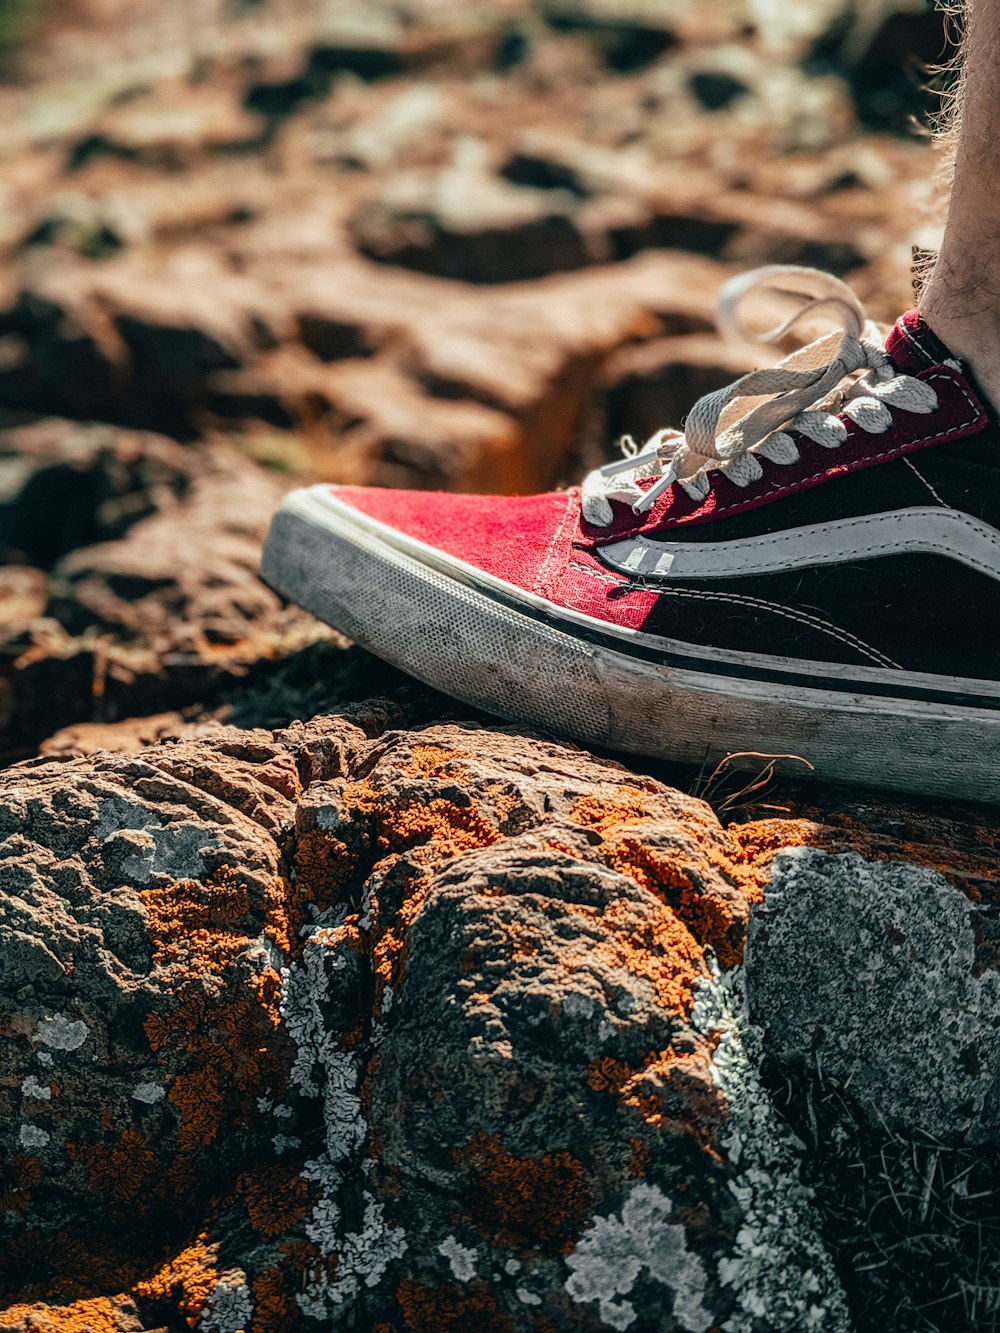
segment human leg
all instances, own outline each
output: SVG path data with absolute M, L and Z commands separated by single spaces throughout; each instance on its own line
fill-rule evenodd
M 953 138 L 951 191 L 942 245 L 920 304 L 921 313 L 940 338 L 967 363 L 993 407 L 1000 407 L 1000 0 L 967 0 L 959 82 L 948 135 Z

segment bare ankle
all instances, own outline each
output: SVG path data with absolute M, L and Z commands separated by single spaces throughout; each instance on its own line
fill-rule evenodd
M 977 299 L 967 300 L 969 293 L 950 291 L 947 284 L 932 278 L 920 302 L 920 313 L 930 328 L 941 340 L 967 367 L 990 405 L 1000 413 L 1000 303 L 984 302 L 981 288 Z

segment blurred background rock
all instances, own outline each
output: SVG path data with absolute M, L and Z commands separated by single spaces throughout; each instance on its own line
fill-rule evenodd
M 459 489 L 525 491 L 567 482 L 611 452 L 615 437 L 678 422 L 693 398 L 759 362 L 759 351 L 721 343 L 712 329 L 715 292 L 733 268 L 771 261 L 815 263 L 850 279 L 876 318 L 889 321 L 911 301 L 911 250 L 934 245 L 926 70 L 945 53 L 944 18 L 918 0 L 147 0 L 0 0 L 0 718 L 3 754 L 16 757 L 61 726 L 218 705 L 236 681 L 254 681 L 328 635 L 259 584 L 256 556 L 274 501 L 287 486 L 308 479 Z

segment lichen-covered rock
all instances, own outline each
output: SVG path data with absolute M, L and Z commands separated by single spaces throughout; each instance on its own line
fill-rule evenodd
M 282 1333 L 324 1326 L 389 1330 L 675 1330 L 756 1333 L 876 1328 L 866 1314 L 899 1302 L 906 1273 L 841 1282 L 856 1238 L 846 1236 L 837 1197 L 869 1199 L 869 1176 L 838 1178 L 827 1148 L 887 1106 L 902 1144 L 958 1123 L 984 1137 L 990 1112 L 989 974 L 974 965 L 989 943 L 956 885 L 977 883 L 992 841 L 986 827 L 937 860 L 908 813 L 872 815 L 870 832 L 848 820 L 767 818 L 724 829 L 706 805 L 603 760 L 510 731 L 455 725 L 392 731 L 404 715 L 380 704 L 274 733 L 215 728 L 140 751 L 20 765 L 0 780 L 1 1118 L 5 1139 L 0 1168 L 0 1329 L 127 1332 L 185 1325 L 219 1333 Z M 924 1200 L 958 1269 L 943 1285 L 947 1310 L 962 1308 L 973 1210 L 949 1231 L 934 1193 Z M 818 1097 L 824 1135 L 804 1133 L 792 1085 Z M 911 959 L 940 949 L 950 922 L 952 947 L 929 985 Z M 979 1070 L 952 1033 L 977 1027 Z M 802 1052 L 828 1051 L 820 1082 Z
M 934 869 L 905 862 L 867 862 L 856 854 L 802 849 L 776 858 L 761 910 L 755 914 L 747 951 L 750 1015 L 763 1029 L 768 1053 L 784 1064 L 805 1066 L 847 1086 L 873 1122 L 947 1143 L 995 1141 L 1000 1122 L 1000 975 L 997 970 L 997 910 L 993 899 L 969 898 Z
M 42 1327 L 84 1302 L 114 1329 L 134 1306 L 143 1329 L 178 1321 L 225 1333 L 331 1326 L 425 1329 L 663 1328 L 755 1328 L 756 1315 L 820 1319 L 816 1327 L 845 1328 L 839 1285 L 819 1237 L 794 1152 L 752 1067 L 757 1055 L 717 968 L 738 962 L 755 887 L 733 842 L 704 805 L 602 760 L 506 731 L 447 726 L 414 732 L 386 731 L 390 715 L 370 710 L 273 733 L 220 730 L 129 755 L 106 754 L 12 768 L 2 782 L 3 1088 L 2 1281 L 10 1328 Z M 764 1169 L 788 1237 L 754 1241 Z

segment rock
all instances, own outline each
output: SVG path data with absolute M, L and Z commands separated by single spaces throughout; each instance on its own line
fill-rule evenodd
M 0 1288 L 10 1304 L 3 1327 L 44 1329 L 56 1302 L 150 1330 L 180 1322 L 263 1333 L 327 1324 L 427 1331 L 484 1323 L 505 1330 L 685 1328 L 874 1330 L 860 1301 L 901 1297 L 900 1282 L 834 1265 L 842 1237 L 828 1153 L 793 1134 L 780 1113 L 801 1061 L 796 1027 L 828 992 L 816 965 L 835 930 L 858 994 L 880 959 L 905 958 L 893 931 L 844 938 L 844 894 L 885 916 L 894 900 L 922 905 L 899 923 L 915 948 L 932 951 L 960 894 L 951 885 L 987 873 L 991 829 L 966 823 L 954 849 L 908 811 L 875 811 L 871 833 L 845 819 L 761 818 L 724 830 L 707 806 L 609 762 L 507 729 L 447 724 L 409 731 L 398 708 L 371 705 L 275 733 L 222 728 L 141 751 L 21 765 L 0 778 L 4 971 L 0 1087 L 11 1144 L 0 1168 Z M 849 1035 L 863 1011 L 833 1003 L 823 1114 L 838 1106 L 844 1127 L 878 1070 Z M 927 988 L 914 970 L 913 1006 L 896 1005 L 893 1041 L 919 1043 Z M 839 1174 L 858 1247 L 857 1207 L 885 1178 L 872 1168 L 870 1177 Z M 957 1300 L 970 1262 L 967 1236 L 954 1232 L 944 1302 Z M 992 961 L 978 982 L 963 979 L 959 957 L 941 977 L 934 1001 L 992 984 Z M 870 1008 L 868 1031 L 887 1037 L 885 1009 Z M 964 1075 L 955 1068 L 939 1086 L 957 1090 Z M 914 1222 L 920 1195 L 899 1204 Z
M 79 548 L 62 559 L 53 569 L 48 610 L 73 634 L 97 626 L 125 637 L 179 649 L 200 643 L 236 644 L 277 605 L 277 600 L 258 579 L 259 546 L 274 508 L 286 487 L 280 480 L 221 449 L 212 468 L 209 455 L 202 451 L 203 475 L 191 489 L 181 512 L 154 516 L 132 527 L 123 540 Z
M 209 709 L 243 678 L 266 676 L 285 656 L 319 640 L 344 642 L 296 608 L 284 606 L 259 579 L 259 551 L 273 510 L 288 484 L 222 445 L 193 453 L 169 441 L 138 433 L 52 421 L 19 427 L 7 439 L 25 452 L 11 457 L 11 472 L 23 487 L 12 513 L 24 514 L 29 499 L 41 506 L 31 541 L 46 543 L 32 553 L 48 560 L 75 541 L 105 535 L 105 542 L 75 547 L 55 563 L 50 573 L 0 570 L 13 593 L 4 608 L 0 679 L 0 753 L 20 755 L 36 741 L 73 722 L 105 723 L 200 702 Z M 63 509 L 67 520 L 61 530 L 48 522 L 48 502 Z
M 747 955 L 749 1013 L 763 1030 L 768 1053 L 783 1064 L 812 1067 L 849 1090 L 869 1120 L 915 1137 L 923 1135 L 945 1144 L 994 1142 L 1000 1120 L 1000 1038 L 996 1023 L 1000 983 L 997 967 L 998 925 L 993 901 L 974 901 L 932 868 L 888 861 L 868 863 L 858 856 L 813 850 L 778 857 L 750 934 Z M 883 1033 L 883 1041 L 871 1046 L 871 1032 Z
M 77 169 L 97 156 L 106 155 L 132 160 L 147 166 L 175 171 L 192 165 L 197 156 L 206 152 L 245 152 L 261 144 L 265 127 L 258 117 L 238 105 L 230 88 L 165 81 L 151 94 L 131 98 L 107 112 L 71 150 L 69 164 L 71 170 Z
M 132 426 L 192 441 L 213 430 L 254 437 L 270 428 L 301 435 L 321 475 L 398 483 L 527 489 L 570 478 L 581 426 L 600 410 L 591 389 L 612 346 L 587 332 L 569 348 L 544 341 L 564 314 L 543 309 L 559 290 L 542 287 L 520 307 L 533 322 L 520 354 L 501 306 L 495 339 L 475 303 L 509 286 L 607 267 L 621 278 L 620 298 L 608 274 L 599 289 L 619 314 L 635 290 L 621 259 L 670 247 L 688 262 L 674 264 L 677 306 L 701 279 L 695 254 L 742 265 L 788 259 L 831 266 L 858 279 L 884 317 L 905 290 L 915 191 L 927 171 L 910 146 L 858 134 L 838 43 L 821 72 L 801 64 L 847 12 L 836 0 L 780 23 L 766 7 L 733 2 L 575 4 L 417 5 L 406 13 L 354 0 L 306 16 L 208 0 L 191 31 L 180 14 L 155 5 L 139 30 L 119 0 L 102 0 L 102 7 L 53 19 L 0 103 L 7 134 L 0 232 L 0 406 Z M 385 363 L 348 394 L 310 365 L 312 356 L 329 363 L 361 358 Z M 890 175 L 859 168 L 845 188 L 851 162 L 897 154 Z M 382 414 L 361 400 L 388 385 L 400 408 Z M 630 342 L 678 331 L 648 322 L 625 333 Z M 704 116 L 698 90 L 716 105 L 739 85 L 748 91 Z M 824 168 L 811 176 L 789 151 L 806 149 Z M 564 296 L 590 330 L 604 319 Z M 337 407 L 342 396 L 365 409 L 353 420 Z M 474 444 L 456 448 L 464 412 Z M 605 58 L 634 68 L 609 78 Z M 420 290 L 403 279 L 445 275 Z
M 210 749 L 214 771 L 186 766 L 194 752 L 165 748 L 151 766 L 146 760 L 98 760 L 90 775 L 78 771 L 64 827 L 47 852 L 36 842 L 39 877 L 32 888 L 15 867 L 30 838 L 42 837 L 60 773 L 72 774 L 74 762 L 34 769 L 30 789 L 14 781 L 6 817 L 7 883 L 21 905 L 7 904 L 3 926 L 10 950 L 5 975 L 5 1000 L 26 985 L 34 996 L 26 1009 L 5 1005 L 4 1085 L 9 1115 L 21 1116 L 10 1149 L 3 1271 L 4 1290 L 29 1292 L 41 1282 L 79 1288 L 73 1235 L 95 1255 L 89 1293 L 101 1293 L 102 1273 L 144 1268 L 147 1256 L 210 1188 L 216 1162 L 248 1163 L 269 1136 L 266 1120 L 254 1128 L 255 1100 L 268 1086 L 277 1051 L 262 1054 L 276 1019 L 273 962 L 266 927 L 280 879 L 276 850 L 268 834 L 297 784 L 286 753 L 264 747 L 246 769 Z M 50 921 L 46 940 L 31 933 L 31 901 Z M 176 883 L 197 881 L 203 886 L 189 905 L 176 898 Z M 211 817 L 222 790 L 231 798 L 220 826 Z M 158 814 L 143 798 L 143 788 L 160 789 Z M 97 1199 L 103 1222 L 81 1226 Z M 205 965 L 189 950 L 199 937 L 207 950 Z M 179 1168 L 170 1181 L 160 1174 L 159 1160 Z M 183 932 L 170 946 L 171 922 Z M 70 894 L 57 908 L 60 882 Z M 241 1088 L 249 1096 L 244 1111 L 238 1110 Z
M 704 942 L 730 961 L 739 952 L 749 900 L 727 858 L 732 847 L 705 807 L 609 764 L 503 732 L 442 727 L 417 734 L 386 732 L 387 717 L 371 711 L 277 733 L 224 731 L 127 756 L 101 756 L 32 767 L 30 789 L 13 769 L 0 801 L 17 891 L 5 908 L 4 1077 L 13 1144 L 5 1173 L 3 1288 L 23 1303 L 129 1294 L 145 1320 L 190 1317 L 250 1330 L 355 1318 L 362 1299 L 369 1318 L 411 1329 L 456 1326 L 473 1313 L 504 1327 L 592 1327 L 596 1311 L 616 1328 L 674 1313 L 680 1327 L 704 1330 L 735 1298 L 719 1281 L 715 1260 L 731 1246 L 740 1209 L 721 1181 L 741 1168 L 719 1164 L 727 1114 L 712 1081 L 712 1042 L 691 1009 L 697 986 L 710 986 Z M 609 1282 L 605 1266 L 623 1242 L 635 1256 Z M 151 1278 L 146 1254 L 167 1242 L 168 1256 Z M 73 1245 L 85 1233 L 91 1261 L 85 1277 Z M 837 1299 L 831 1269 L 820 1288 Z
M 539 282 L 468 291 L 422 275 L 388 270 L 372 264 L 349 264 L 319 271 L 308 289 L 290 287 L 284 294 L 310 347 L 328 366 L 285 348 L 260 360 L 254 371 L 226 372 L 211 377 L 207 404 L 223 419 L 264 419 L 286 429 L 305 423 L 311 436 L 312 469 L 325 478 L 482 490 L 528 491 L 551 486 L 574 447 L 604 363 L 618 349 L 660 327 L 683 332 L 707 327 L 724 271 L 712 263 L 653 254 L 614 269 L 601 266 Z
M 48 757 L 75 757 L 109 750 L 121 753 L 134 753 L 165 740 L 200 734 L 213 729 L 213 723 L 187 721 L 182 713 L 177 711 L 139 718 L 131 718 L 115 723 L 80 723 L 64 728 L 42 742 L 38 752 Z
M 778 1105 L 806 1146 L 809 1171 L 831 1243 L 855 1275 L 854 1310 L 861 1333 L 883 1326 L 988 1329 L 992 1319 L 976 1293 L 998 1280 L 989 1242 L 1000 1177 L 987 1126 L 996 1103 L 988 1086 L 994 1022 L 975 1008 L 994 982 L 995 823 L 980 812 L 883 806 L 847 794 L 835 807 L 802 806 L 797 820 L 760 818 L 732 829 L 762 879 L 765 906 L 751 921 L 747 973 L 753 1008 L 783 1056 L 781 1066 L 771 1057 Z M 944 1001 L 943 1024 L 957 1024 L 955 1049 L 942 1044 L 932 1013 Z M 929 996 L 907 950 L 926 956 L 937 986 Z M 829 925 L 823 945 L 811 954 L 806 942 L 821 919 Z M 819 991 L 809 993 L 796 969 L 799 963 L 812 975 Z M 786 931 L 802 907 L 810 914 L 801 932 Z M 942 1093 L 928 1100 L 917 1071 Z M 778 968 L 789 987 L 774 1004 Z M 858 907 L 857 917 L 837 911 L 844 898 Z M 884 1004 L 876 1014 L 873 1002 L 881 984 Z M 867 1016 L 875 1024 L 862 1036 L 858 1025 Z M 789 843 L 810 848 L 790 854 L 780 849 Z M 878 1091 L 872 1084 L 876 1069 L 885 1076 Z M 833 1001 L 818 1014 L 820 994 Z M 801 1026 L 790 1014 L 804 1005 Z M 961 1046 L 963 1025 L 973 1039 Z M 834 929 L 838 950 L 828 948 Z M 852 974 L 849 956 L 861 964 Z
M 27 351 L 0 378 L 0 405 L 77 417 L 96 417 L 190 436 L 208 375 L 215 370 L 242 365 L 258 344 L 274 345 L 283 314 L 260 284 L 227 271 L 207 256 L 194 249 L 174 252 L 169 264 L 149 264 L 127 254 L 93 269 L 68 259 L 47 269 L 21 291 L 6 320 Z
M 671 249 L 744 263 L 789 262 L 819 266 L 841 273 L 860 267 L 878 238 L 857 228 L 852 239 L 814 208 L 735 191 L 719 190 L 718 180 L 692 173 L 682 180 L 650 163 L 621 161 L 582 146 L 539 139 L 503 164 L 501 178 L 455 165 L 439 173 L 416 172 L 396 177 L 379 198 L 365 203 L 348 223 L 359 251 L 379 261 L 472 283 L 498 283 L 522 280 L 602 262 L 628 258 L 648 249 Z
M 56 559 L 80 546 L 118 539 L 135 523 L 159 511 L 174 509 L 206 465 L 201 456 L 161 436 L 95 424 L 86 425 L 53 419 L 8 424 L 0 430 L 0 551 L 5 560 L 20 559 L 37 566 L 50 567 Z
M 517 472 L 517 428 L 510 418 L 488 406 L 430 396 L 392 361 L 346 360 L 327 367 L 288 348 L 264 360 L 256 372 L 219 375 L 212 379 L 208 404 L 222 417 L 238 417 L 251 412 L 278 425 L 307 427 L 312 468 L 320 479 L 340 482 L 359 481 L 402 487 L 422 486 L 440 489 L 508 488 Z
M 621 73 L 643 68 L 654 62 L 677 42 L 677 30 L 669 12 L 664 15 L 662 6 L 639 3 L 628 5 L 581 0 L 546 0 L 540 7 L 548 23 L 558 31 L 583 35 L 597 47 L 604 61 L 611 70 Z
M 553 191 L 514 186 L 481 172 L 453 167 L 437 175 L 398 176 L 378 200 L 365 205 L 350 222 L 351 234 L 360 251 L 376 261 L 398 264 L 442 277 L 477 283 L 510 282 L 580 267 L 589 260 L 587 241 L 574 223 L 572 195 L 560 203 Z
M 121 347 L 112 333 L 86 317 L 72 294 L 63 295 L 62 272 L 18 293 L 2 319 L 6 330 L 4 353 L 0 366 L 0 408 L 28 411 L 38 415 L 63 415 L 96 419 L 107 415 L 121 359 Z

